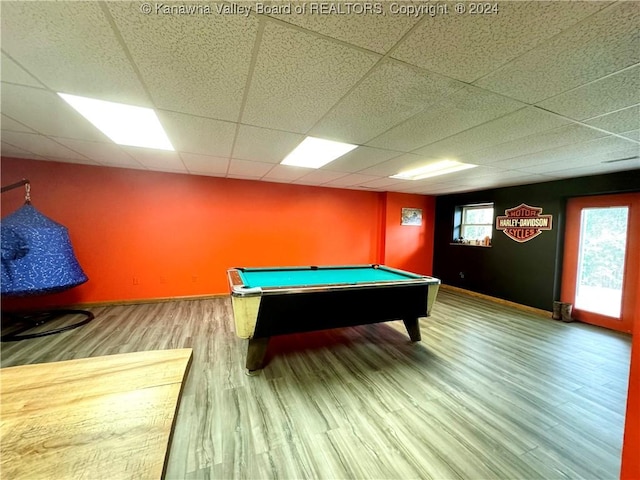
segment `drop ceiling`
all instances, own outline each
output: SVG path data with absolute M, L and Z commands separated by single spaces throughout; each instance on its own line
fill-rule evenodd
M 539 182 L 640 168 L 640 10 L 636 1 L 502 1 L 491 14 L 470 14 L 471 4 L 466 2 L 466 13 L 457 13 L 452 1 L 432 16 L 395 14 L 398 5 L 424 5 L 428 2 L 367 2 L 383 12 L 310 14 L 294 12 L 302 2 L 291 3 L 292 13 L 258 14 L 256 2 L 237 2 L 248 15 L 228 3 L 230 14 L 217 13 L 222 2 L 1 2 L 2 156 L 329 187 L 438 195 Z M 167 152 L 115 145 L 55 94 L 60 92 L 154 108 L 176 151 Z M 280 161 L 308 135 L 355 144 L 360 147 L 318 170 L 280 165 Z M 389 176 L 444 158 L 480 165 L 473 169 L 420 181 L 400 180 Z

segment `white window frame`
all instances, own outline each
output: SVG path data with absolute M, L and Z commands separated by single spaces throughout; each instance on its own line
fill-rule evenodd
M 465 235 L 465 228 L 468 227 L 480 226 L 485 227 L 489 227 L 489 238 L 492 239 L 494 216 L 494 203 L 485 203 L 483 204 L 477 204 L 465 205 L 461 206 L 461 214 L 460 235 L 464 240 L 469 240 Z M 482 209 L 492 209 L 492 218 L 491 222 L 487 223 L 467 223 L 466 220 L 468 212 L 474 210 L 479 210 Z

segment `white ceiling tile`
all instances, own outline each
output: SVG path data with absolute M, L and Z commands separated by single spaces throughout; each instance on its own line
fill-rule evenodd
M 12 83 L 20 84 L 40 88 L 44 87 L 44 85 L 36 80 L 36 79 L 17 64 L 2 51 L 1 58 L 1 63 L 2 81 Z
M 130 167 L 135 168 L 141 166 L 136 160 L 123 151 L 121 147 L 113 143 L 107 143 L 89 142 L 81 140 L 60 138 L 54 138 L 55 141 L 85 156 L 99 164 L 107 166 L 126 167 Z
M 407 181 L 405 180 L 401 180 L 385 177 L 379 179 L 361 183 L 361 186 L 365 187 L 378 188 L 383 190 L 387 187 L 397 186 L 402 185 L 402 186 L 406 185 Z
M 148 16 L 140 14 L 140 2 L 106 2 L 157 107 L 187 113 L 225 120 L 237 120 L 239 114 L 257 30 L 258 20 L 253 16 L 207 14 L 197 15 L 176 15 L 151 12 Z M 150 2 L 154 9 L 163 4 Z
M 640 142 L 640 130 L 632 130 L 634 131 L 630 131 L 621 133 L 621 135 L 625 137 L 633 140 L 637 142 Z
M 494 146 L 477 151 L 464 154 L 459 156 L 460 161 L 475 164 L 492 164 L 499 161 L 569 145 L 578 144 L 582 142 L 588 142 L 607 135 L 606 133 L 584 126 L 573 124 L 564 126 L 504 143 L 499 143 Z
M 359 171 L 359 173 L 383 177 L 387 177 L 398 174 L 400 172 L 423 166 L 433 161 L 433 159 L 419 155 L 407 153 L 377 164 L 371 167 Z
M 275 165 L 271 163 L 258 162 L 238 159 L 231 159 L 228 171 L 229 176 L 235 175 L 236 176 L 244 176 L 261 178 L 271 170 Z
M 47 159 L 51 160 L 52 158 L 65 159 L 68 161 L 80 161 L 85 162 L 89 160 L 82 155 L 62 145 L 43 135 L 20 132 L 12 132 L 2 131 L 2 140 L 16 147 L 33 153 Z
M 440 182 L 446 182 L 463 185 L 462 184 L 467 184 L 470 179 L 474 180 L 479 178 L 486 177 L 496 178 L 499 177 L 506 178 L 521 175 L 521 173 L 504 169 L 481 165 L 477 167 L 432 178 L 431 181 Z
M 603 164 L 637 155 L 640 142 L 637 27 L 640 13 L 631 2 L 536 2 L 500 2 L 498 16 L 457 15 L 449 3 L 450 14 L 413 16 L 390 14 L 391 2 L 382 2 L 386 15 L 284 15 L 277 18 L 253 13 L 250 17 L 214 13 L 221 3 L 187 3 L 195 7 L 215 10 L 213 14 L 181 15 L 163 11 L 183 4 L 151 2 L 152 14 L 142 15 L 140 2 L 2 2 L 2 153 L 18 157 L 113 166 L 329 187 L 440 195 L 564 177 L 590 173 L 622 171 L 638 159 Z M 154 106 L 178 153 L 116 146 L 54 94 L 53 89 L 126 103 Z M 307 134 L 358 144 L 358 148 L 316 171 L 278 164 Z M 418 182 L 405 182 L 388 177 L 413 167 L 450 157 L 481 167 Z M 427 9 L 445 8 L 444 2 L 401 3 Z M 484 75 L 475 85 L 459 85 Z M 485 86 L 506 94 L 491 93 Z
M 229 164 L 229 159 L 220 157 L 187 153 L 180 153 L 183 162 L 189 172 L 195 174 L 200 174 L 218 176 L 225 176 L 227 172 Z
M 2 49 L 18 61 L 30 73 L 54 91 L 147 106 L 149 100 L 136 74 L 102 10 L 100 2 L 2 2 Z M 138 10 L 135 16 L 141 16 Z
M 406 192 L 409 193 L 439 196 L 448 194 L 469 192 L 475 190 L 471 187 L 465 186 L 452 185 L 447 187 L 434 187 L 434 188 L 426 186 L 418 191 L 410 192 Z
M 637 33 L 640 20 L 640 11 L 636 1 L 622 1 L 604 9 L 535 48 L 475 83 L 490 90 L 530 103 L 535 103 L 590 82 L 640 62 Z M 568 2 L 556 2 L 564 6 Z M 576 2 L 578 6 L 584 2 Z
M 262 179 L 257 179 L 264 182 L 273 183 L 291 184 L 293 182 L 289 179 L 274 179 L 270 178 L 268 179 L 264 177 L 260 178 Z
M 307 184 L 314 185 L 320 185 L 346 176 L 345 173 L 331 171 L 320 169 L 318 170 L 314 170 L 302 177 L 294 181 L 293 183 Z
M 632 132 L 640 127 L 640 105 L 634 106 L 603 115 L 584 121 L 587 124 L 614 133 Z
M 465 181 L 464 186 L 479 188 L 492 188 L 500 186 L 519 185 L 523 185 L 548 181 L 552 180 L 553 176 L 530 174 L 523 172 L 518 172 L 518 174 L 503 180 L 498 177 L 482 177 Z
M 313 135 L 350 143 L 362 144 L 382 133 L 397 124 L 415 115 L 429 106 L 439 102 L 442 97 L 450 96 L 462 88 L 465 84 L 434 74 L 427 73 L 420 69 L 396 61 L 388 60 L 377 66 L 360 85 L 339 102 L 311 131 Z
M 534 107 L 527 107 L 502 117 L 471 128 L 440 141 L 414 151 L 414 153 L 433 158 L 449 158 L 454 159 L 463 153 L 476 151 L 493 146 L 497 143 L 504 143 L 552 129 L 570 123 L 568 120 Z
M 497 169 L 489 167 L 478 167 L 478 168 L 418 181 L 412 182 L 407 182 L 407 186 L 399 190 L 409 193 L 419 193 L 435 195 L 475 190 L 482 188 L 492 188 L 501 184 L 508 185 L 516 184 L 520 182 L 527 183 L 534 183 L 548 180 L 551 178 L 527 172 Z
M 403 187 L 399 187 L 398 191 L 405 193 L 415 194 L 432 195 L 442 193 L 448 193 L 457 186 L 451 185 L 444 186 L 440 184 L 430 183 L 432 184 L 427 183 L 416 185 L 415 186 L 412 181 L 411 183 L 406 183 Z
M 468 187 L 457 185 L 428 185 L 409 193 L 413 193 L 427 195 L 440 195 L 454 193 L 468 189 Z
M 312 34 L 271 22 L 267 22 L 265 27 L 252 81 L 243 116 L 242 122 L 250 124 L 301 133 L 306 133 L 340 98 L 346 94 L 380 57 L 376 55 L 335 43 Z
M 356 185 L 350 186 L 349 187 L 345 187 L 345 188 L 353 190 L 357 190 L 371 192 L 385 192 L 386 190 L 382 188 L 367 186 L 360 184 Z M 336 187 L 330 186 L 326 186 L 329 188 L 334 188 Z
M 259 181 L 261 178 L 261 176 L 247 175 L 243 175 L 229 174 L 225 177 L 230 179 L 245 180 Z
M 1 130 L 24 132 L 29 133 L 36 133 L 34 130 L 18 122 L 7 116 L 3 113 L 1 116 Z
M 300 26 L 306 29 L 380 53 L 386 53 L 417 22 L 419 18 L 406 15 L 394 15 L 390 13 L 387 5 L 383 3 L 377 4 L 384 7 L 381 13 L 358 13 L 352 8 L 358 8 L 358 4 L 364 7 L 364 3 L 354 2 L 349 4 L 345 2 L 318 2 L 313 3 L 309 2 L 306 5 L 307 15 L 295 14 L 295 12 L 272 16 L 283 21 Z M 321 9 L 323 3 L 327 7 L 341 8 L 342 13 L 320 14 L 313 14 L 311 8 Z M 367 4 L 373 9 L 375 3 Z
M 533 168 L 534 167 L 543 164 L 547 165 L 554 162 L 554 155 L 558 155 L 558 153 L 551 153 L 555 151 L 553 150 L 543 152 L 520 156 L 499 161 L 492 164 L 490 164 L 498 169 L 508 170 L 511 169 L 517 169 L 530 172 L 529 167 Z M 545 170 L 536 169 L 536 171 L 541 171 Z
M 368 182 L 379 179 L 379 177 L 371 175 L 355 174 L 350 174 L 340 177 L 325 183 L 329 186 L 346 187 L 355 186 L 367 183 Z
M 302 177 L 310 172 L 309 168 L 289 166 L 285 165 L 275 165 L 262 179 L 266 181 L 287 182 L 291 182 L 298 179 Z
M 360 146 L 326 165 L 324 168 L 328 170 L 340 172 L 354 173 L 381 163 L 394 157 L 401 155 L 401 152 L 374 148 L 365 146 Z
M 460 188 L 464 187 L 465 190 L 470 190 L 470 187 L 462 185 L 460 185 L 456 182 L 444 182 L 442 183 L 438 183 L 434 190 L 437 190 L 437 194 L 444 194 L 456 192 Z M 446 180 L 446 177 L 442 177 L 443 180 Z M 441 181 L 437 178 L 433 180 Z
M 525 2 L 509 1 L 511 2 L 466 3 L 467 14 L 458 14 L 453 11 L 454 5 L 450 4 L 450 14 L 425 19 L 391 55 L 395 57 L 438 73 L 467 82 L 472 82 L 528 51 L 540 43 L 602 8 L 606 4 L 599 2 L 561 2 L 543 1 Z M 486 14 L 471 14 L 471 9 L 477 7 L 495 6 L 499 11 Z
M 640 164 L 636 163 L 628 168 L 621 169 L 619 165 L 613 164 L 595 164 L 582 167 L 559 170 L 553 172 L 554 176 L 562 178 L 573 178 L 583 176 L 587 176 L 618 172 L 616 171 L 635 170 L 640 168 Z
M 279 163 L 296 147 L 305 139 L 304 135 L 276 130 L 262 128 L 245 125 L 241 125 L 238 130 L 237 138 L 234 146 L 233 153 L 234 158 L 273 163 Z
M 2 96 L 1 100 L 2 112 L 13 119 L 45 135 L 105 142 L 110 140 L 55 93 L 45 90 L 10 84 L 2 83 Z
M 31 152 L 22 148 L 17 147 L 2 140 L 1 145 L 0 156 L 5 157 L 27 158 L 34 159 L 42 159 L 42 157 L 36 156 Z
M 395 187 L 394 191 L 410 194 L 429 194 L 426 193 L 435 190 L 441 190 L 441 188 L 436 187 L 431 184 L 417 184 L 414 182 L 407 181 L 405 184 Z
M 52 155 L 48 155 L 45 160 L 50 161 L 62 163 L 70 163 L 86 165 L 100 166 L 99 163 L 87 158 L 83 157 L 70 158 L 66 156 L 64 157 L 57 157 Z
M 419 181 L 428 184 L 436 183 L 441 184 L 466 185 L 470 185 L 483 182 L 488 183 L 494 181 L 504 181 L 523 176 L 523 173 L 518 171 L 502 169 L 485 166 L 480 166 L 475 168 L 434 177 Z
M 546 169 L 536 168 L 542 165 L 556 163 L 568 164 L 572 162 L 579 166 L 588 162 L 597 161 L 601 158 L 612 152 L 632 150 L 638 151 L 640 146 L 634 142 L 622 139 L 618 137 L 611 136 L 600 138 L 577 145 L 570 145 L 526 155 L 519 156 L 499 161 L 491 164 L 492 167 L 511 169 L 525 169 L 542 173 Z M 553 171 L 553 168 L 549 167 L 547 171 Z
M 128 147 L 122 147 L 123 151 L 130 155 L 140 164 L 149 169 L 160 171 L 171 172 L 186 173 L 187 171 L 178 153 L 173 151 L 160 150 L 126 146 Z
M 613 112 L 640 103 L 640 66 L 627 69 L 599 80 L 546 100 L 538 104 L 541 107 L 577 120 L 583 120 L 607 112 Z M 640 40 L 637 46 L 640 50 Z
M 626 162 L 637 162 L 640 155 L 640 143 L 633 143 L 631 144 L 623 144 L 624 148 L 618 150 L 614 148 L 591 151 L 584 155 L 584 158 L 589 161 L 597 161 L 603 163 L 611 164 L 615 166 L 624 167 L 631 164 Z M 588 155 L 592 153 L 594 155 Z
M 224 157 L 230 155 L 236 128 L 234 123 L 161 110 L 157 112 L 161 123 L 174 147 L 177 151 L 181 152 Z
M 367 143 L 366 145 L 408 152 L 463 131 L 517 110 L 525 106 L 518 102 L 471 86 L 467 86 L 454 94 L 445 98 L 437 105 L 425 111 L 398 125 Z

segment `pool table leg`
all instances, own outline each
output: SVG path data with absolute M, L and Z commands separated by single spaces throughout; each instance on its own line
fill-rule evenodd
M 421 341 L 421 335 L 419 323 L 419 318 L 414 318 L 412 319 L 403 319 L 403 320 L 411 341 L 416 342 Z
M 246 361 L 246 367 L 249 374 L 254 371 L 262 369 L 264 365 L 266 352 L 270 337 L 262 337 L 260 338 L 253 338 L 249 339 Z

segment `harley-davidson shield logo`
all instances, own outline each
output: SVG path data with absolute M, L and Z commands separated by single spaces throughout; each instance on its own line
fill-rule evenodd
M 552 215 L 542 215 L 542 207 L 532 207 L 525 204 L 520 204 L 519 206 L 505 210 L 505 216 L 496 216 L 496 229 L 500 230 L 511 239 L 521 243 L 528 241 L 539 235 L 543 230 L 552 230 Z

